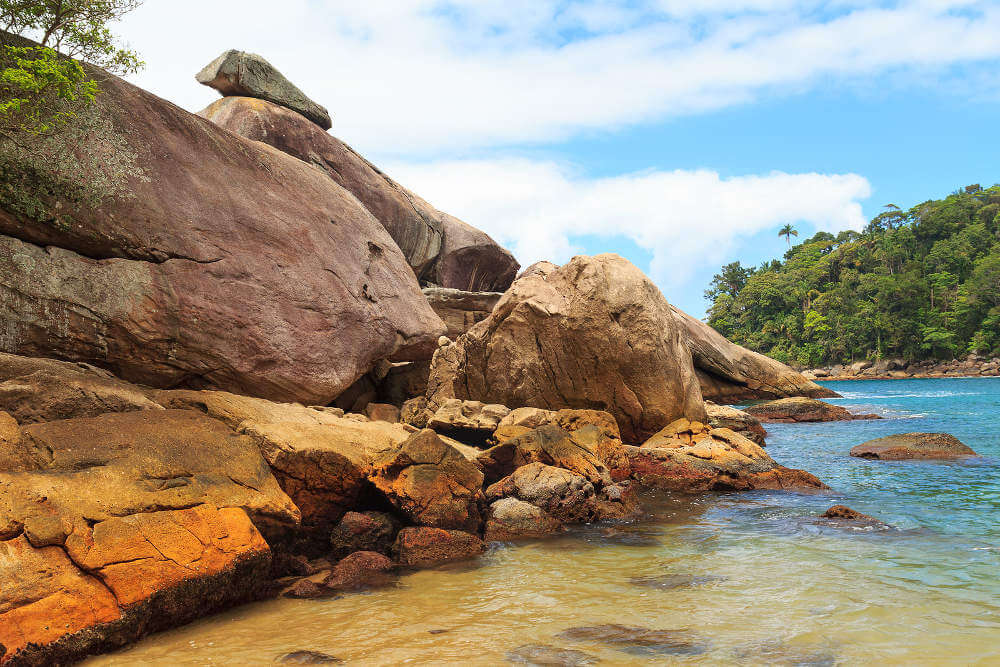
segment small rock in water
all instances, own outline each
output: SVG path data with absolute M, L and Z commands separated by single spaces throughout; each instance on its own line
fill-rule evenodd
M 699 655 L 705 653 L 709 648 L 707 644 L 698 642 L 689 632 L 681 630 L 656 630 L 648 628 L 626 626 L 615 624 L 584 626 L 571 628 L 556 636 L 562 639 L 591 642 L 605 644 L 634 655 Z
M 935 459 L 952 459 L 964 457 L 977 456 L 976 452 L 953 436 L 943 433 L 907 433 L 887 436 L 866 442 L 851 449 L 849 454 L 853 457 L 881 460 Z
M 299 664 L 330 664 L 344 662 L 340 659 L 330 655 L 314 651 L 303 650 L 289 653 L 282 656 L 278 659 L 278 663 Z
M 514 664 L 523 664 L 550 667 L 570 667 L 597 664 L 599 659 L 586 653 L 571 649 L 561 649 L 556 647 L 544 645 L 525 645 L 507 653 L 507 660 Z
M 863 514 L 843 505 L 837 505 L 830 508 L 820 516 L 823 518 L 852 523 L 889 528 L 889 525 L 876 518 Z
M 632 585 L 649 588 L 665 590 L 669 590 L 686 587 L 694 587 L 712 583 L 726 581 L 728 577 L 706 575 L 702 576 L 678 574 L 673 575 L 634 577 L 629 581 Z

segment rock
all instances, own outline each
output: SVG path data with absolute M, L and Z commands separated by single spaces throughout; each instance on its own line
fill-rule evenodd
M 0 411 L 0 470 L 10 469 L 13 466 L 4 466 L 4 456 L 3 452 L 13 452 L 19 447 L 20 441 L 20 431 L 18 423 L 12 416 L 5 412 Z
M 883 460 L 936 459 L 949 459 L 972 456 L 977 456 L 976 452 L 953 436 L 943 433 L 908 433 L 888 436 L 866 442 L 851 449 L 850 455 L 856 457 Z
M 559 633 L 557 638 L 579 641 L 585 641 L 613 646 L 634 655 L 702 655 L 710 647 L 686 630 L 657 630 L 640 627 L 632 627 L 615 624 L 575 627 Z
M 296 599 L 314 599 L 327 598 L 334 594 L 332 591 L 323 586 L 321 582 L 316 581 L 312 578 L 304 578 L 297 581 L 282 592 L 280 596 Z
M 473 532 L 478 531 L 482 522 L 478 506 L 482 495 L 483 475 L 477 467 L 457 450 L 446 443 L 433 430 L 425 429 L 410 437 L 396 449 L 386 453 L 374 462 L 370 480 L 389 501 L 414 523 L 425 526 L 462 530 Z
M 706 401 L 706 410 L 708 417 L 708 425 L 714 428 L 728 428 L 751 440 L 762 447 L 766 445 L 765 440 L 766 432 L 758 419 L 744 411 L 727 406 L 721 406 Z
M 334 656 L 314 651 L 295 651 L 284 655 L 278 658 L 277 662 L 281 663 L 300 664 L 330 664 L 344 662 Z
M 881 527 L 888 528 L 889 526 L 880 520 L 868 515 L 863 514 L 843 505 L 837 505 L 828 509 L 820 516 L 822 518 L 866 526 Z
M 864 360 L 866 361 L 861 361 L 850 364 L 847 370 L 850 374 L 854 375 L 858 375 L 864 370 L 869 368 L 873 365 L 871 361 Z
M 364 414 L 372 421 L 380 421 L 390 423 L 398 423 L 400 420 L 400 408 L 389 404 L 370 403 L 365 407 Z
M 324 582 L 325 587 L 332 590 L 351 590 L 369 586 L 384 584 L 388 579 L 386 575 L 394 569 L 394 563 L 383 554 L 369 551 L 359 551 L 349 555 L 338 562 Z
M 559 269 L 559 266 L 551 262 L 545 260 L 536 262 L 523 270 L 517 277 L 517 280 L 530 275 L 538 275 L 545 276 Z
M 233 133 L 268 144 L 303 161 L 317 166 L 339 185 L 351 192 L 384 227 L 402 251 L 417 277 L 426 282 L 461 290 L 506 290 L 510 285 L 519 266 L 513 256 L 484 233 L 438 210 L 391 179 L 344 143 L 280 106 L 259 100 L 232 97 L 219 100 L 199 114 Z M 424 348 L 428 360 L 433 350 L 432 345 Z M 413 353 L 408 360 L 425 358 Z
M 505 406 L 497 404 L 486 405 L 478 401 L 464 401 L 456 399 L 448 399 L 441 404 L 428 421 L 428 427 L 434 430 L 458 439 L 475 443 L 484 442 L 496 429 L 501 421 L 511 410 Z
M 217 388 L 278 400 L 327 405 L 380 360 L 429 349 L 446 328 L 426 302 L 407 260 L 386 231 L 356 197 L 315 168 L 263 144 L 242 138 L 102 71 L 101 92 L 91 112 L 114 128 L 112 137 L 93 150 L 115 150 L 110 159 L 134 163 L 136 176 L 122 183 L 123 194 L 106 196 L 95 209 L 82 204 L 60 214 L 57 222 L 30 220 L 0 207 L 0 350 L 30 356 L 51 356 L 99 364 L 125 380 L 157 387 Z
M 331 532 L 330 542 L 332 547 L 331 556 L 335 558 L 344 558 L 352 553 L 362 551 L 389 554 L 400 526 L 398 521 L 389 514 L 371 511 L 361 513 L 350 511 L 345 514 Z
M 491 504 L 485 530 L 485 541 L 490 542 L 543 537 L 559 530 L 561 523 L 550 516 L 543 510 L 527 502 L 508 497 L 496 501 Z
M 295 404 L 283 404 L 222 392 L 200 391 L 161 391 L 151 394 L 155 400 L 166 407 L 200 410 L 246 435 L 260 450 L 282 487 L 302 512 L 302 529 L 324 544 L 333 526 L 346 512 L 356 507 L 374 462 L 379 456 L 395 449 L 412 434 L 405 425 L 369 421 L 361 415 L 338 416 L 338 412 L 308 408 Z
M 531 644 L 519 647 L 507 653 L 506 658 L 511 664 L 524 664 L 536 666 L 555 667 L 574 667 L 597 664 L 601 661 L 596 657 L 578 650 L 557 648 L 552 646 Z
M 576 410 L 568 409 L 553 411 L 534 408 L 518 408 L 506 416 L 500 423 L 494 434 L 494 439 L 500 443 L 525 435 L 535 428 L 548 424 L 552 424 L 570 433 L 576 445 L 590 449 L 609 470 L 612 479 L 617 481 L 628 477 L 630 473 L 628 459 L 622 446 L 620 431 L 614 417 L 606 412 L 594 410 Z M 583 428 L 591 425 L 594 429 Z
M 721 403 L 729 403 L 794 396 L 825 397 L 838 397 L 836 393 L 812 382 L 780 362 L 732 343 L 708 325 L 676 308 L 671 308 L 682 332 L 686 346 L 690 349 L 705 399 Z
M 779 465 L 757 444 L 727 428 L 714 429 L 698 422 L 679 420 L 666 427 L 640 447 L 624 447 L 631 461 L 633 479 L 645 486 L 665 490 L 690 493 L 719 490 L 789 489 L 820 489 L 827 488 L 816 477 L 804 471 L 785 468 Z
M 745 409 L 746 413 L 765 423 L 829 422 L 834 421 L 866 420 L 881 419 L 880 415 L 870 414 L 855 414 L 842 407 L 833 405 L 819 400 L 801 397 L 792 397 L 751 406 Z
M 441 214 L 443 237 L 441 251 L 436 262 L 436 284 L 441 287 L 471 292 L 501 292 L 510 287 L 520 266 L 511 253 L 499 245 L 487 234 L 448 214 Z
M 635 266 L 615 254 L 577 258 L 549 275 L 533 274 L 516 281 L 489 316 L 447 348 L 439 349 L 432 363 L 427 395 L 433 408 L 452 398 L 498 403 L 512 407 L 601 409 L 614 415 L 625 441 L 641 441 L 678 417 L 704 418 L 704 408 L 690 358 L 668 303 L 656 288 Z
M 467 532 L 426 527 L 409 527 L 400 531 L 394 546 L 394 552 L 400 564 L 409 566 L 424 567 L 448 561 L 468 559 L 482 554 L 486 546 L 481 539 Z
M 430 365 L 430 360 L 424 361 L 394 364 L 385 378 L 378 387 L 378 399 L 387 403 L 401 407 L 405 402 L 414 398 L 425 398 Z
M 556 520 L 567 523 L 579 523 L 602 519 L 594 485 L 584 477 L 565 469 L 546 465 L 537 462 L 518 468 L 514 473 L 486 489 L 486 500 L 494 501 L 507 497 L 516 498 L 540 508 Z
M 64 544 L 34 545 L 30 533 L 0 543 L 0 644 L 6 648 L 4 659 L 16 664 L 64 664 L 77 661 L 89 654 L 123 645 L 148 633 L 174 626 L 256 596 L 269 571 L 270 549 L 243 509 L 200 505 L 192 508 L 133 514 L 94 522 L 75 522 Z
M 225 97 L 244 96 L 268 101 L 299 113 L 324 130 L 331 130 L 332 122 L 328 110 L 312 101 L 264 58 L 256 54 L 232 50 L 224 53 L 199 72 L 196 77 L 198 82 L 217 90 Z
M 20 465 L 0 471 L 0 526 L 17 523 L 34 546 L 61 544 L 80 527 L 162 510 L 185 509 L 202 505 L 218 508 L 243 508 L 264 534 L 297 526 L 301 513 L 283 492 L 254 444 L 214 419 L 183 409 L 105 414 L 96 418 L 64 420 L 22 427 Z
M 426 397 L 416 397 L 405 402 L 401 410 L 401 421 L 405 423 L 421 429 L 426 428 L 429 421 L 433 413 L 427 408 L 428 404 Z
M 588 425 L 572 434 L 553 424 L 547 424 L 515 438 L 510 439 L 484 452 L 477 458 L 485 477 L 485 484 L 493 484 L 512 474 L 519 468 L 534 463 L 566 469 L 583 477 L 593 484 L 610 484 L 612 480 L 608 468 L 596 454 L 590 445 L 598 440 L 600 434 L 596 426 Z M 586 435 L 580 436 L 581 431 L 585 434 L 591 430 L 589 441 Z
M 472 292 L 443 288 L 424 288 L 423 292 L 432 308 L 445 323 L 447 330 L 447 335 L 451 338 L 456 338 L 466 332 L 477 323 L 488 317 L 503 294 L 499 292 Z

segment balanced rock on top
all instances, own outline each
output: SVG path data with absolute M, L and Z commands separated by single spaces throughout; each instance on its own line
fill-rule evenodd
M 196 75 L 198 82 L 217 90 L 224 96 L 245 96 L 263 99 L 296 111 L 318 125 L 324 130 L 328 130 L 333 126 L 328 110 L 314 102 L 293 84 L 272 65 L 260 55 L 230 49 L 213 61 Z

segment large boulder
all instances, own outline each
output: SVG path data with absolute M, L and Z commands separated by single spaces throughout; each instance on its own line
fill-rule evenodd
M 506 497 L 491 503 L 484 537 L 487 542 L 543 537 L 560 529 L 561 523 L 547 514 L 544 510 L 527 502 L 510 497 Z
M 638 506 L 632 487 L 611 484 L 595 485 L 581 475 L 566 469 L 535 462 L 519 468 L 512 474 L 486 488 L 486 497 L 493 508 L 500 499 L 511 498 L 528 503 L 544 511 L 544 515 L 559 522 L 578 523 L 610 519 L 623 519 L 632 515 Z
M 397 449 L 387 453 L 374 462 L 370 479 L 398 510 L 414 523 L 425 526 L 474 532 L 480 528 L 482 521 L 478 505 L 482 497 L 483 475 L 477 467 L 456 449 L 445 442 L 433 430 L 425 429 L 410 437 Z
M 482 453 L 478 459 L 485 476 L 485 484 L 492 484 L 512 474 L 519 468 L 536 462 L 551 466 L 563 468 L 582 476 L 593 484 L 612 483 L 610 471 L 581 434 L 586 434 L 588 430 L 598 431 L 596 427 L 591 425 L 570 433 L 553 424 L 548 424 L 497 445 Z
M 258 594 L 270 568 L 271 551 L 263 536 L 292 528 L 299 522 L 299 511 L 281 490 L 254 444 L 220 422 L 187 410 L 147 410 L 23 426 L 19 442 L 0 451 L 0 644 L 7 650 L 2 659 L 34 664 L 60 664 L 137 639 L 148 632 L 176 625 Z
M 408 566 L 425 567 L 449 561 L 462 560 L 476 557 L 485 551 L 485 544 L 478 536 L 462 531 L 420 526 L 404 528 L 399 533 L 393 548 L 393 553 L 400 564 Z
M 423 292 L 432 308 L 445 323 L 447 328 L 447 336 L 454 339 L 468 331 L 474 325 L 489 316 L 496 304 L 503 296 L 501 292 L 471 292 L 445 288 L 424 288 Z
M 381 359 L 426 354 L 446 328 L 425 300 L 404 255 L 384 228 L 354 196 L 318 170 L 280 151 L 238 136 L 110 75 L 100 73 L 101 91 L 91 113 L 111 129 L 88 150 L 111 152 L 106 159 L 134 166 L 95 206 L 85 201 L 64 206 L 59 192 L 36 192 L 47 210 L 29 215 L 12 200 L 0 199 L 0 350 L 30 356 L 50 356 L 98 364 L 126 380 L 161 387 L 218 388 L 274 399 L 326 405 Z M 84 187 L 83 176 L 74 176 L 65 188 Z
M 908 433 L 887 436 L 866 442 L 851 449 L 849 454 L 854 457 L 880 460 L 947 459 L 976 456 L 976 452 L 953 436 L 943 433 Z
M 310 99 L 265 59 L 259 55 L 235 50 L 228 50 L 196 74 L 197 81 L 218 91 L 224 96 L 246 96 L 272 102 L 299 113 L 324 130 L 328 130 L 333 126 L 328 110 Z
M 690 358 L 669 305 L 654 284 L 633 265 L 617 255 L 606 254 L 595 257 L 578 257 L 550 274 L 534 273 L 516 281 L 489 316 L 452 344 L 437 351 L 432 364 L 427 394 L 433 408 L 450 398 L 470 399 L 516 407 L 600 409 L 614 415 L 625 441 L 640 442 L 679 417 L 704 418 L 704 406 Z
M 226 129 L 252 140 L 263 142 L 319 168 L 337 183 L 354 194 L 385 228 L 405 255 L 413 270 L 421 280 L 450 288 L 466 290 L 504 290 L 511 284 L 519 265 L 510 253 L 495 243 L 489 236 L 438 210 L 394 181 L 347 145 L 291 111 L 266 101 L 240 97 L 227 97 L 215 102 L 199 114 Z
M 786 423 L 821 422 L 882 419 L 880 415 L 873 414 L 855 414 L 845 408 L 811 398 L 801 397 L 792 397 L 767 402 L 747 407 L 744 412 L 764 423 Z
M 827 488 L 816 477 L 804 471 L 786 468 L 777 464 L 762 448 L 752 441 L 727 428 L 712 428 L 703 423 L 683 419 L 670 424 L 639 447 L 625 447 L 631 462 L 633 478 L 643 486 L 678 492 L 697 493 L 712 490 L 790 489 L 799 490 L 822 489 Z
M 751 400 L 771 399 L 792 396 L 806 396 L 815 398 L 838 397 L 836 393 L 817 384 L 780 362 L 732 343 L 707 324 L 672 306 L 673 312 L 682 332 L 687 346 L 691 352 L 705 399 L 721 403 L 735 403 Z

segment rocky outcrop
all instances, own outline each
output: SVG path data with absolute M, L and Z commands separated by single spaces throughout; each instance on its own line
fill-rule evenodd
M 719 403 L 735 403 L 750 400 L 772 399 L 793 396 L 806 396 L 815 398 L 836 397 L 836 393 L 818 385 L 780 362 L 732 343 L 708 325 L 676 308 L 671 308 L 682 331 L 685 343 L 690 350 L 696 367 L 704 398 Z
M 453 339 L 465 333 L 477 323 L 488 317 L 503 294 L 499 292 L 472 292 L 443 288 L 424 288 L 423 292 L 432 308 L 445 323 L 447 330 L 447 336 Z
M 796 489 L 820 489 L 827 488 L 816 477 L 804 471 L 785 468 L 779 465 L 760 447 L 748 439 L 727 428 L 714 429 L 702 423 L 681 419 L 669 425 L 639 447 L 624 447 L 631 460 L 633 478 L 644 486 L 673 491 L 692 493 L 713 490 Z
M 901 359 L 883 359 L 842 364 L 836 364 L 802 372 L 805 377 L 829 380 L 930 378 L 951 377 L 994 377 L 1000 375 L 1000 357 L 991 357 L 971 354 L 964 358 L 942 361 L 936 360 L 908 361 Z
M 950 459 L 977 456 L 976 452 L 953 436 L 943 433 L 909 433 L 888 436 L 866 442 L 851 449 L 849 454 L 854 457 L 882 460 L 938 459 Z
M 262 100 L 227 96 L 203 110 L 200 115 L 228 130 L 252 140 L 268 144 L 303 161 L 317 166 L 338 184 L 352 193 L 386 229 L 406 257 L 415 274 L 423 281 L 458 290 L 504 290 L 510 285 L 519 266 L 511 254 L 495 243 L 489 236 L 438 210 L 391 179 L 350 147 L 289 110 Z
M 261 533 L 273 534 L 296 526 L 300 513 L 282 491 L 254 445 L 219 422 L 191 411 L 147 410 L 25 426 L 17 447 L 3 450 L 0 467 L 0 642 L 6 649 L 4 660 L 51 664 L 79 659 L 97 648 L 115 647 L 149 632 L 183 623 L 220 607 L 254 597 L 266 581 L 272 554 Z
M 218 91 L 224 96 L 245 96 L 268 101 L 297 112 L 324 130 L 328 130 L 333 126 L 328 110 L 310 99 L 265 59 L 259 55 L 230 49 L 208 65 L 196 75 L 197 81 Z
M 821 422 L 882 419 L 880 415 L 872 414 L 855 414 L 844 408 L 814 399 L 799 397 L 781 399 L 751 406 L 745 409 L 746 413 L 764 423 L 786 423 Z
M 452 398 L 497 403 L 512 407 L 601 409 L 614 415 L 625 441 L 641 441 L 678 417 L 704 418 L 704 408 L 693 367 L 670 307 L 659 291 L 636 267 L 615 254 L 593 257 L 577 257 L 563 267 L 546 275 L 536 273 L 518 280 L 498 303 L 491 315 L 453 343 L 435 353 L 428 386 L 428 398 L 433 408 Z
M 330 538 L 332 549 L 330 555 L 336 558 L 341 558 L 358 551 L 368 551 L 389 554 L 400 526 L 397 520 L 389 514 L 371 511 L 361 513 L 352 511 L 346 513 L 333 530 Z
M 751 440 L 762 447 L 766 445 L 765 441 L 766 431 L 757 418 L 744 411 L 728 406 L 722 406 L 706 401 L 706 409 L 708 420 L 707 424 L 713 428 L 728 428 Z
M 566 469 L 536 462 L 517 468 L 512 474 L 490 486 L 486 490 L 486 498 L 493 504 L 504 498 L 513 498 L 530 504 L 543 510 L 547 516 L 563 523 L 584 523 L 601 520 L 626 518 L 633 514 L 638 507 L 631 487 L 609 484 L 597 487 L 583 476 Z
M 456 449 L 446 443 L 432 430 L 425 429 L 410 437 L 396 449 L 387 453 L 374 462 L 370 477 L 375 486 L 388 498 L 390 502 L 412 522 L 418 525 L 475 532 L 480 528 L 482 521 L 478 505 L 482 497 L 483 473 Z
M 137 174 L 120 184 L 123 194 L 109 194 L 94 209 L 83 203 L 62 209 L 57 197 L 44 200 L 59 214 L 57 225 L 49 215 L 30 219 L 0 207 L 0 350 L 17 354 L 92 362 L 127 380 L 160 387 L 218 388 L 274 399 L 326 405 L 380 360 L 432 348 L 445 327 L 427 304 L 403 254 L 379 222 L 352 195 L 321 172 L 281 152 L 236 135 L 118 79 L 103 74 L 94 113 L 114 128 L 112 140 L 93 149 L 118 151 L 108 159 L 131 159 Z
M 85 365 L 0 354 L 0 409 L 9 412 L 20 424 L 26 424 L 82 417 L 93 417 L 107 413 L 163 408 L 148 398 L 135 386 L 119 380 L 105 371 Z

